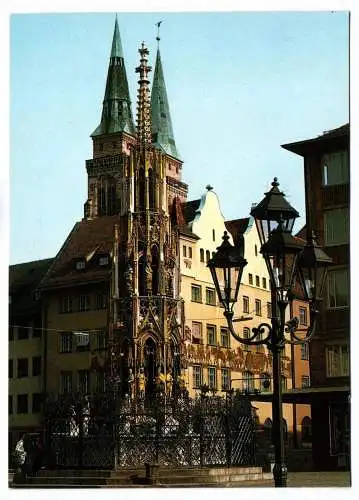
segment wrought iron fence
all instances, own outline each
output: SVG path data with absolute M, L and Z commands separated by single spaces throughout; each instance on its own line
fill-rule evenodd
M 229 395 L 225 398 L 203 395 L 192 399 L 185 394 L 167 398 L 162 394 L 156 394 L 151 398 L 119 399 L 110 394 L 93 397 L 84 397 L 74 394 L 63 398 L 48 400 L 46 406 L 46 441 L 57 467 L 92 467 L 99 468 L 134 467 L 143 465 L 147 462 L 167 466 L 224 466 L 239 465 L 248 466 L 255 465 L 255 422 L 250 401 L 243 394 Z

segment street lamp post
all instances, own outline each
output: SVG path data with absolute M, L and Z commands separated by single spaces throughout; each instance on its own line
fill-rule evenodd
M 275 177 L 270 191 L 266 193 L 264 199 L 250 211 L 254 217 L 261 245 L 261 252 L 265 261 L 270 278 L 272 315 L 271 324 L 263 323 L 252 329 L 252 335 L 248 338 L 243 338 L 236 333 L 233 326 L 234 306 L 237 301 L 242 274 L 247 262 L 243 257 L 241 249 L 230 244 L 228 233 L 224 232 L 223 241 L 212 258 L 208 263 L 219 300 L 224 308 L 224 313 L 232 336 L 241 343 L 247 345 L 256 345 L 265 344 L 272 353 L 273 361 L 273 397 L 272 401 L 273 435 L 275 450 L 275 465 L 273 471 L 274 483 L 276 487 L 285 487 L 287 483 L 287 468 L 285 463 L 282 418 L 281 355 L 286 343 L 299 344 L 309 342 L 315 331 L 319 304 L 322 299 L 327 268 L 331 260 L 316 243 L 313 235 L 308 227 L 308 242 L 303 246 L 299 240 L 292 236 L 293 225 L 299 214 L 288 202 L 278 188 L 279 185 Z M 299 319 L 295 317 L 286 322 L 285 316 L 288 305 L 297 295 L 309 302 L 310 314 L 310 327 L 303 331 L 298 330 Z

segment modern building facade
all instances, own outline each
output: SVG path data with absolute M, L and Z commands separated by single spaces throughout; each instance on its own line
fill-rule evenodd
M 317 469 L 325 469 L 349 466 L 350 424 L 350 299 L 349 278 L 350 274 L 349 215 L 350 176 L 349 171 L 349 148 L 350 128 L 347 124 L 338 128 L 327 131 L 315 138 L 288 144 L 281 146 L 287 150 L 303 157 L 305 181 L 307 230 L 314 231 L 318 243 L 333 260 L 328 272 L 327 291 L 315 336 L 310 344 L 310 374 L 313 393 L 312 400 L 313 448 L 313 457 Z

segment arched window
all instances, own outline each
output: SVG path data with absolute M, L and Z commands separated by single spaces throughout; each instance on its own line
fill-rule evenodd
M 139 295 L 142 296 L 146 295 L 146 288 L 145 275 L 146 261 L 144 252 L 140 252 L 140 256 L 138 262 L 138 285 Z
M 140 168 L 139 171 L 139 175 L 138 190 L 139 188 L 138 197 L 138 205 L 139 203 L 138 209 L 142 211 L 145 207 L 145 177 L 144 168 Z
M 207 264 L 210 259 L 210 252 L 208 249 L 206 252 L 206 260 Z
M 155 175 L 153 172 L 152 167 L 148 172 L 149 200 L 149 208 L 152 210 L 156 209 L 155 208 L 155 184 L 154 179 L 155 181 Z
M 204 249 L 201 248 L 200 251 L 200 262 L 204 262 Z
M 312 429 L 311 418 L 307 416 L 306 416 L 302 419 L 301 426 L 301 434 L 302 442 L 311 442 L 312 440 Z
M 258 254 L 258 248 L 256 244 L 255 246 L 255 256 L 259 255 Z
M 101 176 L 97 182 L 97 208 L 99 216 L 110 215 L 115 215 L 117 206 L 116 193 L 116 186 L 115 179 L 110 176 Z
M 152 280 L 152 295 L 158 295 L 159 289 L 158 291 L 159 281 L 159 261 L 158 248 L 155 246 L 152 247 L 151 256 Z

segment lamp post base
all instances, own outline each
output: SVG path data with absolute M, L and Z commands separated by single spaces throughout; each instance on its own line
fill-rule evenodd
M 277 462 L 274 466 L 273 471 L 274 483 L 275 487 L 286 487 L 287 485 L 287 468 L 285 464 L 277 464 Z

